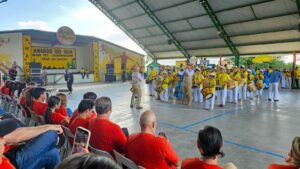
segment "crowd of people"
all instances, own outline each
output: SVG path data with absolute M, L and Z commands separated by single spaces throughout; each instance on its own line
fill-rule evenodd
M 89 153 L 88 149 L 82 154 L 75 154 L 61 161 L 59 150 L 62 146 L 64 140 L 73 143 L 72 138 L 65 138 L 61 125 L 69 128 L 74 136 L 78 127 L 83 127 L 91 132 L 91 136 L 89 144 L 94 148 L 108 152 L 114 158 L 114 150 L 128 158 L 138 165 L 148 169 L 166 169 L 172 168 L 193 169 L 197 168 L 208 169 L 231 169 L 238 168 L 231 162 L 224 165 L 219 164 L 219 159 L 225 155 L 221 150 L 223 146 L 223 138 L 220 130 L 212 126 L 206 126 L 198 131 L 197 148 L 200 156 L 185 158 L 180 164 L 179 157 L 165 133 L 161 132 L 157 135 L 157 121 L 155 112 L 149 110 L 145 111 L 141 114 L 139 122 L 140 126 L 140 132 L 136 133 L 130 133 L 127 128 L 122 128 L 117 124 L 110 120 L 112 112 L 112 102 L 110 98 L 106 96 L 98 96 L 93 92 L 87 92 L 79 102 L 77 109 L 72 112 L 67 107 L 67 98 L 65 94 L 61 93 L 50 96 L 45 88 L 38 86 L 33 82 L 27 84 L 11 81 L 6 81 L 1 87 L 1 94 L 11 98 L 18 102 L 24 109 L 23 115 L 30 118 L 33 113 L 41 119 L 43 119 L 39 125 L 34 127 L 29 127 L 20 120 L 4 111 L 0 115 L 0 168 L 9 169 L 19 168 L 20 169 L 37 169 L 41 168 L 54 169 L 72 169 L 80 168 L 93 169 L 99 168 L 117 169 L 121 168 L 112 160 Z M 234 67 L 231 73 L 221 66 L 218 70 L 203 70 L 196 68 L 193 70 L 190 64 L 186 69 L 177 71 L 177 76 L 183 76 L 181 82 L 178 80 L 176 85 L 182 86 L 183 103 L 190 104 L 192 100 L 199 102 L 210 99 L 203 99 L 200 93 L 201 89 L 207 87 L 203 82 L 208 76 L 208 87 L 212 92 L 214 97 L 215 93 L 223 99 L 218 100 L 220 105 L 225 105 L 223 98 L 226 98 L 227 91 L 225 86 L 221 90 L 216 89 L 218 85 L 229 86 L 226 81 L 233 78 L 236 88 L 232 89 L 232 102 L 236 104 L 238 96 L 242 99 L 246 99 L 247 95 L 244 90 L 244 86 L 239 87 L 239 79 L 241 76 L 244 84 L 254 83 L 255 77 L 252 73 L 243 67 L 240 68 Z M 287 165 L 270 164 L 269 169 L 300 169 L 300 138 L 296 137 L 292 143 L 291 149 L 286 159 Z M 144 80 L 139 72 L 139 68 L 135 67 L 132 77 L 132 101 L 130 106 L 133 107 L 134 100 L 137 99 L 136 109 L 140 109 L 141 89 L 140 83 Z M 169 88 L 170 80 L 176 73 L 162 71 L 162 90 L 158 95 L 162 101 L 167 101 L 169 93 L 173 93 L 173 89 Z M 282 77 L 274 69 L 275 74 L 270 73 L 270 79 L 274 78 L 275 81 L 270 80 L 271 84 Z M 149 84 L 151 95 L 155 95 L 155 88 L 158 93 L 157 86 Z M 149 76 L 154 79 L 159 77 L 152 69 Z M 213 98 L 208 104 L 209 108 L 213 108 Z M 236 96 L 236 91 L 241 91 L 243 95 Z M 261 71 L 257 71 L 259 80 L 264 80 L 259 77 Z M 192 98 L 192 89 L 193 93 L 194 98 Z M 247 96 L 251 97 L 250 92 Z M 256 95 L 261 96 L 259 92 Z
M 279 88 L 291 89 L 292 83 L 292 72 L 286 69 L 281 71 L 277 69 L 274 69 L 270 66 L 263 69 L 253 69 L 242 66 L 238 67 L 234 66 L 230 68 L 223 66 L 216 66 L 213 68 L 202 66 L 194 66 L 188 62 L 186 67 L 176 67 L 171 69 L 161 66 L 159 72 L 152 67 L 151 66 L 146 81 L 149 86 L 149 90 L 150 96 L 157 96 L 157 99 L 167 103 L 169 99 L 174 99 L 181 100 L 183 104 L 191 105 L 193 103 L 191 102 L 198 103 L 206 102 L 204 108 L 211 111 L 215 106 L 224 107 L 226 103 L 236 104 L 240 101 L 250 99 L 254 99 L 254 97 L 261 98 L 263 94 L 263 89 L 268 88 L 268 100 L 270 101 L 279 102 Z M 300 74 L 300 69 L 297 67 L 294 73 L 295 77 L 295 83 L 299 88 Z M 137 91 L 135 94 L 139 95 Z M 217 102 L 215 105 L 215 99 Z

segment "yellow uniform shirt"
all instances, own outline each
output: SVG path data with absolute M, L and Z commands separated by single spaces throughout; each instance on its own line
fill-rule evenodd
M 287 77 L 291 77 L 291 73 L 290 72 L 286 72 L 285 75 Z
M 219 84 L 220 86 L 224 86 L 224 88 L 227 88 L 227 84 L 226 81 L 230 80 L 230 78 L 228 74 L 226 73 L 220 73 L 218 77 Z
M 162 87 L 163 89 L 167 89 L 169 85 L 170 79 L 169 77 L 165 77 L 162 82 Z
M 202 88 L 202 83 L 201 83 L 204 79 L 203 75 L 199 73 L 194 73 L 193 78 L 193 85 L 200 86 L 198 87 Z
M 211 79 L 210 77 L 209 82 L 209 86 L 212 92 L 214 93 L 216 90 L 216 80 L 215 79 Z
M 248 77 L 247 79 L 248 75 L 248 73 L 249 72 L 245 71 L 243 72 L 242 73 L 242 78 L 244 79 L 245 83 L 247 83 Z
M 156 78 L 157 74 L 157 72 L 153 69 L 154 70 L 150 70 L 149 76 L 149 80 L 152 80 Z
M 300 69 L 299 69 L 295 71 L 296 78 L 299 79 L 300 79 Z
M 232 76 L 229 76 L 234 80 L 234 84 L 237 85 L 238 85 L 238 79 L 240 79 L 241 78 L 240 73 L 236 72 L 235 74 L 234 71 Z
M 249 74 L 247 78 L 247 80 L 248 84 L 253 82 L 254 79 L 254 75 L 253 74 Z

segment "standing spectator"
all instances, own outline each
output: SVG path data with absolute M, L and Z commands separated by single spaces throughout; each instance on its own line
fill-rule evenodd
M 278 94 L 279 96 L 278 92 L 279 84 L 282 79 L 282 75 L 279 71 L 279 70 L 275 69 L 277 70 L 271 72 L 269 75 L 270 80 L 269 89 L 269 96 L 268 100 L 271 101 L 272 101 L 273 98 L 275 102 L 278 102 L 279 101 Z M 270 68 L 271 69 L 272 69 L 271 65 Z
M 72 86 L 74 81 L 74 78 L 73 73 L 69 72 L 67 71 L 69 70 L 66 70 L 65 79 L 67 82 L 67 87 L 69 91 L 69 94 L 71 94 L 73 90 Z
M 300 137 L 295 137 L 292 143 L 292 145 L 291 149 L 286 158 L 285 161 L 287 163 L 286 165 L 274 164 L 270 164 L 268 168 L 269 169 L 299 169 L 300 167 Z
M 125 82 L 126 80 L 126 71 L 124 70 L 122 70 L 122 72 L 121 76 L 122 82 Z
M 134 72 L 132 74 L 132 82 L 131 80 L 132 85 L 131 92 L 132 90 L 132 95 L 131 100 L 130 107 L 133 108 L 133 103 L 136 97 L 137 102 L 136 100 L 136 109 L 142 109 L 142 107 L 140 106 L 142 94 L 141 87 L 141 83 L 143 80 L 143 78 L 141 74 L 139 73 L 140 69 L 138 66 L 135 66 L 134 68 Z
M 46 87 L 48 84 L 47 71 L 45 67 L 42 69 L 42 70 L 41 74 L 43 82 L 43 83 Z
M 89 78 L 89 70 L 86 68 L 84 72 L 87 78 L 88 80 Z
M 120 153 L 124 153 L 125 144 L 127 139 L 121 128 L 116 124 L 111 121 L 110 120 L 110 116 L 112 112 L 112 105 L 111 101 L 109 97 L 101 97 L 96 100 L 95 104 L 95 108 L 97 113 L 97 118 L 89 122 L 89 129 L 91 132 L 90 144 L 95 148 L 105 151 L 109 153 L 113 156 L 114 156 L 113 150 L 115 150 L 119 152 Z
M 19 65 L 17 65 L 16 61 L 14 61 L 10 69 L 9 68 L 9 73 L 8 73 L 11 80 L 14 80 L 12 81 L 16 80 L 17 74 L 18 73 L 17 70 L 18 67 L 20 71 L 23 72 Z
M 83 67 L 80 69 L 80 73 L 82 77 L 83 80 L 85 76 L 85 69 Z
M 231 163 L 229 163 L 224 166 L 223 167 L 219 166 L 218 161 L 219 157 L 223 157 L 225 153 L 221 152 L 221 148 L 223 145 L 223 141 L 221 133 L 217 128 L 210 126 L 206 126 L 198 132 L 198 136 L 197 145 L 199 151 L 202 157 L 197 157 L 184 159 L 182 162 L 181 169 L 193 169 L 197 168 L 202 169 L 236 169 L 236 167 Z
M 126 156 L 137 164 L 146 168 L 147 169 L 167 169 L 176 168 L 179 162 L 179 158 L 175 151 L 172 147 L 167 138 L 163 136 L 155 136 L 156 126 L 156 117 L 154 112 L 148 110 L 142 114 L 140 118 L 140 122 L 141 132 L 139 133 L 132 134 L 129 136 L 125 146 Z

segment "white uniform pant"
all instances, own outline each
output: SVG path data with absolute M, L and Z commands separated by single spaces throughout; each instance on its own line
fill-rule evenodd
M 156 85 L 155 84 L 155 80 L 152 80 L 152 83 L 149 84 L 149 91 L 150 95 L 155 95 L 155 89 Z
M 239 93 L 238 91 L 239 95 L 239 99 L 243 99 L 246 100 L 247 92 L 247 85 L 246 85 L 239 87 Z
M 173 98 L 173 86 L 169 86 L 168 89 L 168 96 L 169 98 Z
M 291 77 L 286 77 L 286 85 L 288 89 L 291 89 L 291 85 L 292 81 Z
M 193 88 L 192 90 L 193 94 L 193 98 L 194 102 L 198 102 L 202 103 L 203 101 L 203 96 L 201 92 L 202 88 Z
M 256 92 L 257 96 L 262 97 L 263 89 L 264 88 L 260 89 L 257 89 Z
M 168 102 L 169 94 L 168 93 L 168 89 L 166 89 L 162 95 L 160 97 L 161 100 L 165 102 Z
M 225 88 L 221 90 L 217 90 L 217 95 L 216 93 L 217 97 L 217 101 L 219 105 L 221 105 L 225 106 L 227 93 L 227 88 Z
M 253 99 L 254 95 L 254 93 L 252 92 L 247 92 L 247 94 L 249 98 Z
M 269 88 L 269 99 L 279 100 L 278 99 L 278 94 L 279 96 L 278 91 L 278 87 L 279 83 L 277 82 L 273 83 L 270 83 Z
M 207 100 L 205 100 L 205 109 L 209 109 L 213 110 L 214 109 L 215 99 L 215 93 L 211 93 L 213 94 L 212 98 L 211 98 Z
M 232 103 L 232 102 L 237 103 L 238 101 L 238 97 L 239 87 L 237 86 L 236 85 L 233 89 L 229 90 L 227 90 L 227 94 L 229 98 L 229 102 Z

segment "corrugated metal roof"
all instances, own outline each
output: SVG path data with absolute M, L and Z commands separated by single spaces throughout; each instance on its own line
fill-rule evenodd
M 240 55 L 278 53 L 290 53 L 294 50 L 300 50 L 299 42 L 300 40 L 300 34 L 297 30 L 299 22 L 299 14 L 295 0 L 208 0 L 210 5 L 240 54 Z M 218 29 L 214 25 L 201 4 L 196 0 L 145 0 L 146 4 L 157 18 L 167 29 L 181 45 L 184 48 L 192 55 L 197 56 L 217 56 L 221 53 L 228 56 L 232 54 L 224 41 L 218 34 Z M 169 45 L 168 42 L 169 38 L 159 27 L 138 3 L 139 0 L 101 0 L 102 8 L 119 22 L 126 30 L 130 34 L 144 47 L 158 58 L 164 58 L 183 57 L 183 55 L 173 44 Z M 89 0 L 95 3 L 100 0 Z

